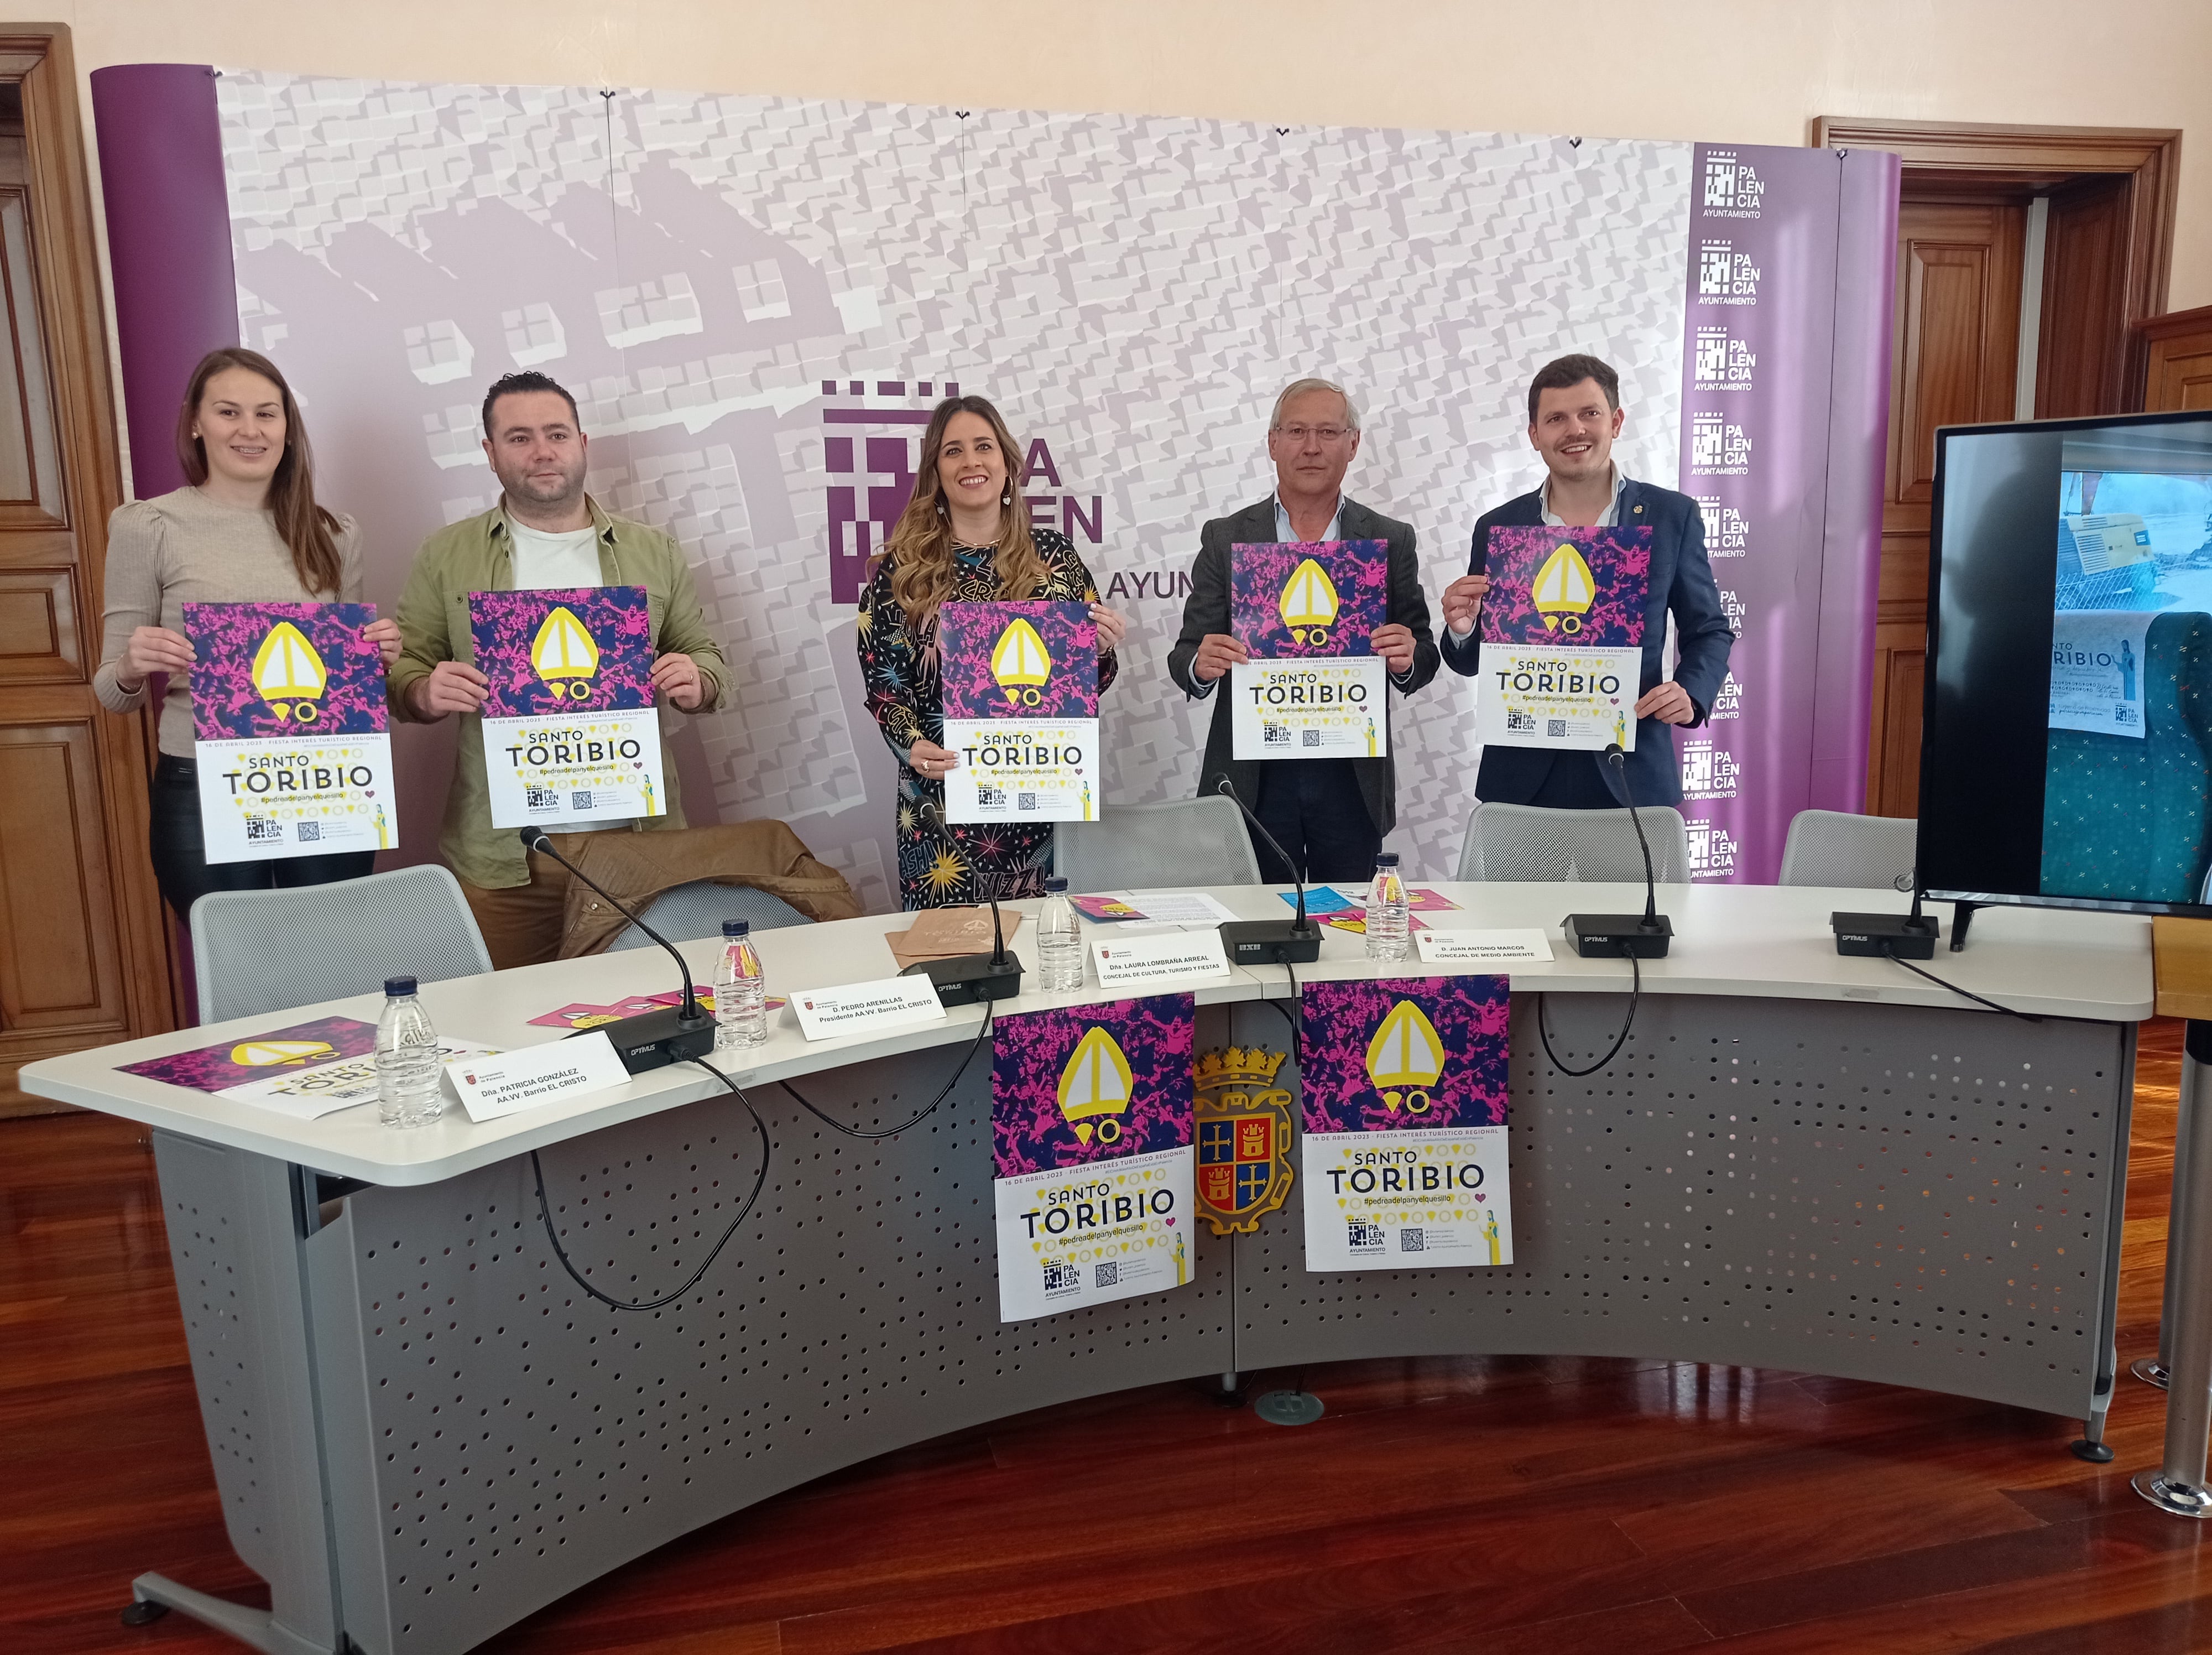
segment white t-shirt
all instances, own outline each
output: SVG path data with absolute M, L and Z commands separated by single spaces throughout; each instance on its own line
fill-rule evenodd
M 514 590 L 538 590 L 594 587 L 603 584 L 598 551 L 598 531 L 592 526 L 561 533 L 545 533 L 508 518 L 507 526 L 512 536 L 511 571 Z M 550 822 L 542 825 L 549 832 L 587 832 L 632 826 L 631 819 Z

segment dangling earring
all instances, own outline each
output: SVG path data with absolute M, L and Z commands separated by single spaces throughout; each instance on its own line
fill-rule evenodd
M 946 515 L 947 509 L 944 500 L 940 497 L 935 503 L 935 509 L 938 515 L 943 517 Z
M 1008 485 L 1002 496 L 1002 506 L 1011 506 L 1014 501 L 1011 490 L 1011 485 Z

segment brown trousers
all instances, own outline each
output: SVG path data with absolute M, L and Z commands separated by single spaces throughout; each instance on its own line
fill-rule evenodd
M 571 878 L 566 867 L 541 852 L 528 855 L 530 882 L 524 885 L 489 890 L 461 879 L 460 887 L 475 918 L 495 970 L 551 961 L 557 957 L 563 933 L 567 895 Z

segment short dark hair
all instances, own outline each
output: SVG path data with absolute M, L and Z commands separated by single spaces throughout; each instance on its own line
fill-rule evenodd
M 1585 354 L 1571 354 L 1553 360 L 1539 370 L 1531 381 L 1528 394 L 1528 423 L 1535 424 L 1540 392 L 1548 389 L 1569 389 L 1587 380 L 1596 380 L 1606 398 L 1609 412 L 1620 409 L 1619 375 L 1601 359 Z
M 485 437 L 493 436 L 492 416 L 495 402 L 504 395 L 518 393 L 551 392 L 561 396 L 570 408 L 572 418 L 580 432 L 580 417 L 575 399 L 567 389 L 547 374 L 530 369 L 507 374 L 494 382 L 486 393 L 481 411 Z

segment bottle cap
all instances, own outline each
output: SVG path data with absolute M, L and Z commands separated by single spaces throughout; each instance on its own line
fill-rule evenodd
M 1401 860 L 1399 853 L 1380 852 L 1376 858 L 1376 867 L 1398 867 Z
M 1065 893 L 1068 888 L 1068 880 L 1066 877 L 1057 876 L 1050 876 L 1044 880 L 1044 889 L 1048 894 Z
M 744 939 L 749 935 L 750 922 L 744 920 L 723 921 L 721 927 L 722 936 L 726 940 Z
M 415 995 L 417 991 L 417 978 L 412 976 L 397 976 L 386 978 L 384 984 L 385 992 L 389 998 Z

